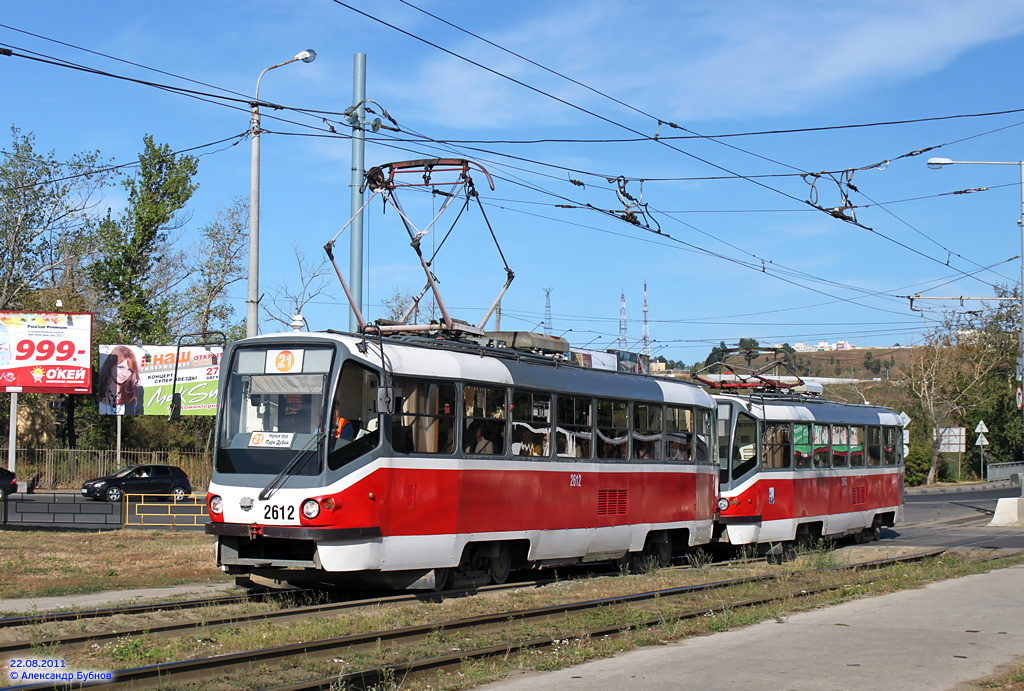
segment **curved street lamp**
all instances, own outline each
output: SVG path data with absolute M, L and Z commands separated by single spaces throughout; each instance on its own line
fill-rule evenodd
M 316 54 L 314 50 L 308 49 L 297 54 L 294 58 L 267 68 L 261 72 L 257 81 L 255 96 L 252 102 L 251 137 L 251 175 L 249 221 L 249 252 L 246 311 L 246 337 L 257 336 L 258 326 L 258 283 L 259 261 L 259 220 L 260 164 L 260 135 L 259 86 L 263 76 L 269 71 L 297 61 L 309 63 L 315 60 Z
M 1021 183 L 1021 215 L 1018 221 L 1021 232 L 1021 285 L 1020 289 L 1021 317 L 1021 331 L 1019 336 L 1017 356 L 1017 374 L 1018 388 L 1022 385 L 1021 380 L 1024 352 L 1024 160 L 1020 161 L 955 161 L 948 158 L 935 157 L 928 159 L 927 164 L 929 168 L 940 169 L 948 165 L 972 164 L 987 165 L 1008 165 L 1019 166 Z M 1024 416 L 1021 421 L 1024 423 Z

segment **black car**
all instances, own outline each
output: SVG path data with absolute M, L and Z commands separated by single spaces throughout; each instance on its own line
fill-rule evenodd
M 133 465 L 120 469 L 105 477 L 90 480 L 84 483 L 81 491 L 83 496 L 95 499 L 105 499 L 109 501 L 118 501 L 126 494 L 170 494 L 176 499 L 180 499 L 192 493 L 192 488 L 187 474 L 179 467 L 163 465 Z
M 4 496 L 9 495 L 17 490 L 17 482 L 15 478 L 15 474 L 6 468 L 0 468 L 0 491 Z

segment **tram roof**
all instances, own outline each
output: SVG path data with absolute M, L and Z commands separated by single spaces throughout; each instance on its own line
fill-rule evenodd
M 881 425 L 903 427 L 897 414 L 887 408 L 866 404 L 855 404 L 830 401 L 826 399 L 795 395 L 758 395 L 744 396 L 729 394 L 716 394 L 713 398 L 717 401 L 731 401 L 736 402 L 753 415 L 762 419 L 769 420 L 839 424 Z
M 649 376 L 592 369 L 542 356 L 512 350 L 440 341 L 435 344 L 422 339 L 413 342 L 384 338 L 384 358 L 394 376 L 414 376 L 518 386 L 532 389 L 615 398 L 668 402 L 683 405 L 714 406 L 711 396 L 696 384 Z M 270 344 L 277 340 L 300 341 L 330 341 L 342 344 L 352 356 L 376 368 L 381 367 L 380 339 L 366 338 L 367 353 L 360 352 L 358 345 L 365 341 L 361 336 L 332 332 L 295 332 L 260 336 L 245 343 L 258 346 L 258 340 Z

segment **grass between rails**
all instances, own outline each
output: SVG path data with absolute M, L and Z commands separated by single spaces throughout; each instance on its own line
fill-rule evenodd
M 759 563 L 733 567 L 705 566 L 690 570 L 659 570 L 640 575 L 563 581 L 547 586 L 459 599 L 359 611 L 289 623 L 249 625 L 194 632 L 187 636 L 127 638 L 65 657 L 70 669 L 119 669 L 155 663 L 462 618 L 476 614 L 508 611 L 766 573 L 783 574 L 779 582 L 751 584 L 680 598 L 663 598 L 623 608 L 608 607 L 579 613 L 554 621 L 514 622 L 505 627 L 464 632 L 436 628 L 425 640 L 413 643 L 391 642 L 344 650 L 326 658 L 299 656 L 228 678 L 204 678 L 201 684 L 159 685 L 154 688 L 232 689 L 274 685 L 380 667 L 390 663 L 461 652 L 490 645 L 506 645 L 541 637 L 554 637 L 560 642 L 549 650 L 508 654 L 502 658 L 464 664 L 458 674 L 437 675 L 429 679 L 386 679 L 380 689 L 463 689 L 522 670 L 552 670 L 642 646 L 657 645 L 688 636 L 703 635 L 771 619 L 782 621 L 791 613 L 865 595 L 881 594 L 1022 562 L 1024 556 L 987 564 L 971 564 L 963 556 L 949 555 L 919 563 L 903 564 L 858 573 L 836 572 L 805 575 L 797 570 L 831 566 L 846 560 L 839 552 L 817 548 L 780 567 Z M 773 604 L 733 609 L 727 604 L 756 597 L 809 590 L 824 585 L 838 585 L 838 589 L 816 596 L 783 599 Z M 659 623 L 614 637 L 590 638 L 585 632 L 599 626 L 623 627 L 653 618 Z M 858 548 L 856 559 L 882 558 L 885 546 L 874 549 Z M 678 613 L 696 610 L 709 613 L 696 619 L 679 621 Z
M 216 568 L 213 555 L 213 537 L 193 531 L 162 531 L 119 530 L 98 532 L 0 531 L 0 599 L 70 595 L 115 590 L 178 585 L 185 583 L 230 582 L 230 578 Z

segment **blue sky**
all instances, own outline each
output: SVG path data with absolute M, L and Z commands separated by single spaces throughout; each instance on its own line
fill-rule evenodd
M 261 84 L 261 100 L 305 110 L 340 112 L 352 103 L 352 54 L 367 53 L 367 96 L 385 107 L 403 129 L 368 143 L 367 165 L 432 156 L 461 156 L 481 163 L 496 179 L 493 193 L 478 175 L 477 188 L 516 280 L 503 300 L 502 329 L 544 330 L 545 288 L 551 288 L 552 329 L 578 345 L 609 347 L 618 338 L 620 294 L 626 295 L 630 349 L 639 349 L 645 279 L 653 353 L 691 363 L 704 359 L 712 345 L 748 337 L 766 343 L 850 340 L 857 347 L 916 343 L 945 305 L 930 301 L 917 313 L 899 295 L 987 296 L 1020 280 L 1020 172 L 1013 166 L 953 166 L 937 171 L 925 167 L 928 156 L 980 161 L 1020 161 L 1024 111 L 993 116 L 928 119 L 1020 109 L 1018 61 L 1024 47 L 1024 4 L 1011 1 L 868 1 L 849 6 L 815 2 L 566 2 L 470 3 L 451 0 L 357 0 L 70 3 L 10 3 L 0 21 L 0 44 L 23 54 L 65 60 L 114 74 L 246 99 L 263 69 L 312 47 L 319 58 L 269 72 Z M 243 134 L 248 128 L 248 110 L 17 57 L 1 57 L 0 122 L 35 133 L 37 147 L 64 158 L 88 149 L 125 164 L 138 156 L 145 133 L 179 151 Z M 264 110 L 261 179 L 261 293 L 298 282 L 294 247 L 314 260 L 349 217 L 350 140 L 328 134 L 319 116 Z M 439 254 L 434 267 L 453 315 L 476 324 L 490 305 L 506 275 L 479 215 L 467 215 Z M 372 320 L 392 291 L 418 292 L 424 282 L 397 217 L 374 203 L 367 219 L 364 309 Z M 250 141 L 200 149 L 198 190 L 188 208 L 190 234 L 249 189 Z M 305 310 L 311 328 L 347 329 L 348 315 L 341 288 L 331 276 L 330 291 Z M 807 199 L 829 209 L 842 204 L 838 185 L 825 177 L 812 188 L 798 174 L 856 169 L 848 195 L 861 228 L 808 206 Z M 627 192 L 646 203 L 650 227 L 635 226 L 592 208 L 623 212 L 612 178 L 628 177 Z M 418 225 L 431 216 L 431 199 L 412 193 L 402 199 Z M 419 12 L 417 7 L 552 70 L 556 75 Z M 244 316 L 244 282 L 231 294 L 236 313 Z M 348 272 L 347 233 L 338 242 L 339 264 Z M 716 138 L 693 137 L 779 130 L 816 130 Z M 125 202 L 118 187 L 103 202 L 116 211 Z M 901 120 L 919 121 L 887 126 L 815 129 Z M 447 224 L 424 238 L 425 249 L 440 241 Z M 425 138 L 471 143 L 438 144 L 394 140 Z M 653 141 L 654 134 L 692 138 Z

